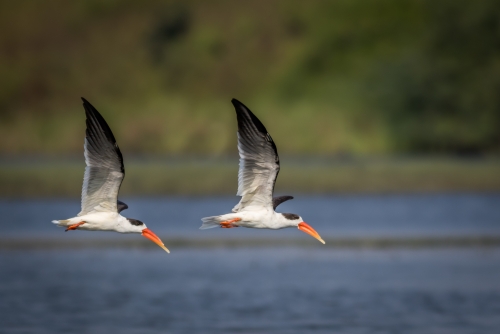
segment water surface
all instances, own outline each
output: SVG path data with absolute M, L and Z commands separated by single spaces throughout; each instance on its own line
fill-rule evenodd
M 123 334 L 184 333 L 277 333 L 282 334 L 323 333 L 459 333 L 497 333 L 500 326 L 500 247 L 439 248 L 345 249 L 328 248 L 295 229 L 275 231 L 244 229 L 198 231 L 201 217 L 227 212 L 237 202 L 235 197 L 211 198 L 178 198 L 125 198 L 131 208 L 123 213 L 142 220 L 160 235 L 199 238 L 255 238 L 272 236 L 284 240 L 297 237 L 309 241 L 308 247 L 265 247 L 173 248 L 169 255 L 157 247 L 144 249 L 115 248 L 93 249 L 72 249 L 71 245 L 57 250 L 0 249 L 0 333 L 119 333 Z M 500 235 L 500 194 L 444 194 L 440 195 L 373 196 L 301 196 L 280 206 L 281 211 L 298 213 L 327 239 L 345 236 L 366 237 L 451 236 Z M 1 200 L 0 240 L 15 240 L 28 237 L 54 240 L 139 237 L 112 233 L 76 231 L 66 233 L 49 222 L 53 219 L 70 217 L 80 211 L 77 200 Z
M 438 236 L 500 234 L 500 194 L 451 194 L 417 195 L 327 196 L 308 196 L 298 194 L 295 199 L 281 204 L 276 211 L 297 213 L 323 236 L 327 237 L 358 236 Z M 161 235 L 197 237 L 225 235 L 229 237 L 262 236 L 285 237 L 301 235 L 294 229 L 286 229 L 275 231 L 238 228 L 226 229 L 198 230 L 202 217 L 228 213 L 238 201 L 237 197 L 154 197 L 150 198 L 122 198 L 130 207 L 121 213 L 125 216 L 141 220 L 151 229 Z M 112 237 L 111 233 L 78 231 L 77 233 L 62 233 L 63 229 L 54 227 L 50 222 L 54 219 L 63 219 L 75 216 L 80 211 L 79 200 L 50 199 L 52 200 L 0 200 L 0 211 L 2 215 L 0 222 L 0 236 L 23 236 L 32 235 L 39 236 L 90 237 L 95 238 L 101 235 Z
M 1 271 L 0 276 L 0 332 L 9 333 L 298 333 L 497 333 L 500 323 L 500 249 L 481 250 L 467 249 L 364 251 L 351 250 L 270 248 L 252 249 L 178 250 L 170 255 L 157 251 L 94 251 L 90 250 L 57 252 L 0 252 Z

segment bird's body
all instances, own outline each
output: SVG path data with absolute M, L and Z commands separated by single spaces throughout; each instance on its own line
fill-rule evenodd
M 66 231 L 73 230 L 104 231 L 112 231 L 122 233 L 140 233 L 145 237 L 156 243 L 167 252 L 169 252 L 159 238 L 141 221 L 123 216 L 119 213 L 129 207 L 117 199 L 119 190 L 125 175 L 123 157 L 112 132 L 105 120 L 100 114 L 89 102 L 82 98 L 87 118 L 86 123 L 87 127 L 84 148 L 86 166 L 82 190 L 81 207 L 80 213 L 75 217 L 63 220 L 54 220 L 53 223 L 61 227 L 66 227 Z
M 110 212 L 97 212 L 75 217 L 65 220 L 54 221 L 58 226 L 69 227 L 83 221 L 86 222 L 78 227 L 79 230 L 98 231 L 112 231 L 122 233 L 136 233 L 141 232 L 145 225 L 135 226 L 137 225 L 132 225 L 128 219 L 118 213 Z
M 235 99 L 232 100 L 237 115 L 238 127 L 238 149 L 240 157 L 240 166 L 238 176 L 238 190 L 237 195 L 242 197 L 240 201 L 233 209 L 232 213 L 202 218 L 203 225 L 199 229 L 205 229 L 217 227 L 228 228 L 241 227 L 267 229 L 280 229 L 290 227 L 296 227 L 324 243 L 320 236 L 312 227 L 305 223 L 299 215 L 288 213 L 279 213 L 275 211 L 276 207 L 283 202 L 292 199 L 292 196 L 273 197 L 274 187 L 280 168 L 280 162 L 276 146 L 272 138 L 258 118 L 244 105 Z
M 213 222 L 213 227 L 219 227 L 221 222 L 229 221 L 233 221 L 231 227 L 242 227 L 264 229 L 280 229 L 288 227 L 295 227 L 298 225 L 293 223 L 293 220 L 288 219 L 281 213 L 275 212 L 274 210 L 264 209 L 258 209 L 254 210 L 245 210 L 235 213 L 230 213 L 219 216 L 209 217 L 203 218 L 204 227 L 201 229 L 210 228 L 212 227 L 207 225 Z

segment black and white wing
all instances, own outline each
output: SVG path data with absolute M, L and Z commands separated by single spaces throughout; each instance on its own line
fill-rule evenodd
M 104 119 L 94 107 L 89 102 L 82 98 L 86 114 L 86 134 L 84 148 L 85 161 L 87 166 L 85 172 L 82 190 L 81 211 L 78 216 L 85 215 L 92 212 L 118 212 L 117 203 L 117 198 L 120 187 L 124 177 L 124 168 L 122 155 L 111 130 Z
M 237 195 L 242 197 L 239 203 L 233 208 L 233 212 L 237 212 L 243 209 L 252 206 L 273 208 L 273 202 L 272 195 L 274 190 L 274 186 L 280 169 L 278 153 L 276 146 L 271 137 L 264 126 L 260 121 L 247 107 L 237 100 L 233 98 L 232 102 L 236 110 L 238 126 L 238 147 L 240 158 L 238 178 L 238 190 Z

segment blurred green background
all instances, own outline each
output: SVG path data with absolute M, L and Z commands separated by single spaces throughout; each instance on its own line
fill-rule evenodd
M 113 130 L 124 155 L 128 174 L 122 190 L 132 194 L 184 194 L 235 193 L 236 189 L 236 121 L 230 98 L 239 98 L 255 112 L 271 133 L 282 157 L 282 171 L 276 189 L 310 192 L 461 191 L 500 190 L 500 1 L 415 0 L 261 1 L 62 1 L 0 1 L 0 195 L 78 195 L 83 169 L 84 112 L 79 99 L 83 95 L 103 114 Z

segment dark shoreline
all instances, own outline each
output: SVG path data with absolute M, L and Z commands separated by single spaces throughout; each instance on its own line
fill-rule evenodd
M 160 237 L 170 249 L 182 248 L 228 248 L 289 247 L 323 248 L 354 249 L 396 249 L 400 248 L 407 249 L 448 248 L 463 248 L 474 247 L 479 248 L 500 247 L 500 236 L 484 236 L 453 236 L 431 237 L 375 237 L 325 238 L 326 244 L 320 245 L 311 240 L 300 238 L 257 238 L 253 237 L 243 238 L 208 238 Z M 121 248 L 134 249 L 152 249 L 158 247 L 141 239 L 133 240 L 129 238 L 118 238 L 78 239 L 56 238 L 50 238 L 0 238 L 0 251 L 23 250 L 31 250 L 86 249 L 90 248 L 97 249 Z
M 410 158 L 332 159 L 317 157 L 300 157 L 291 158 L 283 157 L 281 170 L 276 186 L 276 193 L 342 194 L 407 193 L 468 192 L 500 192 L 500 159 L 438 158 Z M 136 158 L 126 160 L 126 176 L 120 192 L 121 196 L 204 195 L 235 195 L 236 187 L 238 162 L 236 158 L 232 159 L 223 158 L 161 159 Z M 58 160 L 52 161 L 44 159 L 34 161 L 0 162 L 0 198 L 79 197 L 84 169 L 83 159 Z

